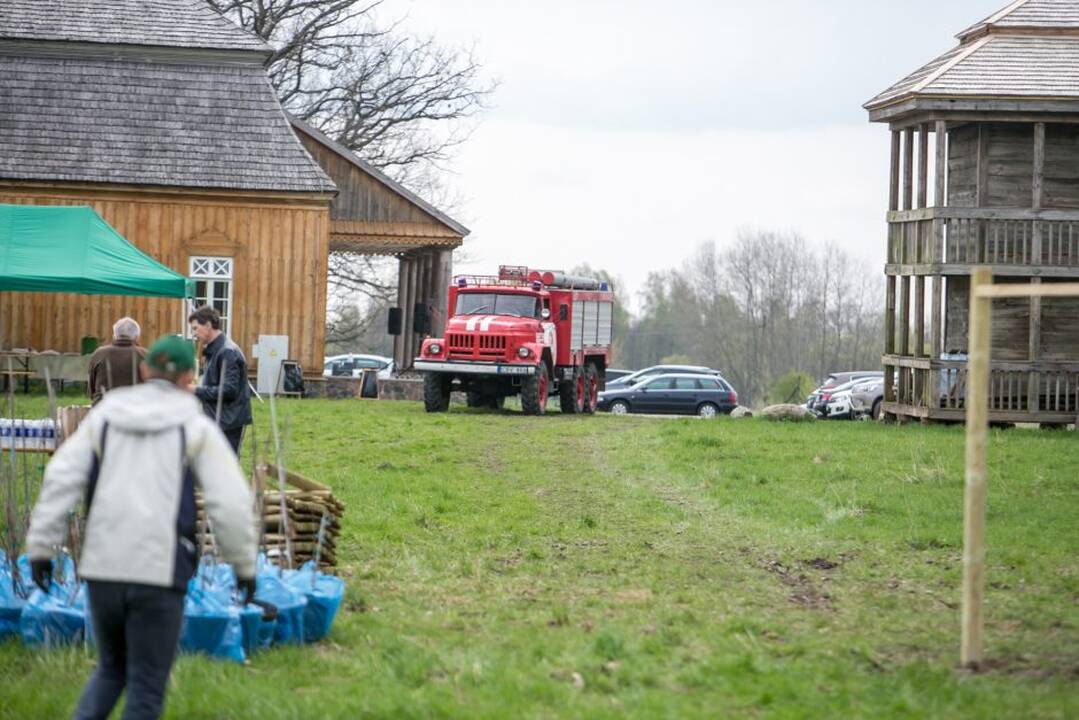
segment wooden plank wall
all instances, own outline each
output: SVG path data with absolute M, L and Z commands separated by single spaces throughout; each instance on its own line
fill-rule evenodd
M 363 220 L 373 222 L 401 222 L 443 225 L 417 205 L 389 188 L 384 183 L 320 142 L 296 128 L 297 136 L 308 151 L 339 188 L 339 193 L 331 205 L 331 218 L 338 220 Z
M 1043 187 L 1043 207 L 1060 209 L 1079 208 L 1079 125 L 1047 124 L 1046 129 L 1046 140 Z
M 90 205 L 125 238 L 161 262 L 186 276 L 191 255 L 234 256 L 232 335 L 248 357 L 251 370 L 257 365 L 250 352 L 259 334 L 288 334 L 291 354 L 308 374 L 321 374 L 325 344 L 326 279 L 329 227 L 327 201 L 309 199 L 300 204 L 249 199 L 210 198 L 101 191 L 16 191 L 0 187 L 0 203 Z M 184 331 L 187 303 L 172 299 L 32 293 L 0 293 L 0 313 L 4 346 L 31 347 L 39 350 L 78 351 L 81 336 L 96 336 L 104 341 L 110 338 L 113 321 L 128 314 L 141 323 L 146 344 L 161 334 Z
M 953 207 L 976 207 L 977 177 L 977 157 L 978 127 L 974 123 L 950 129 L 948 133 L 948 148 L 947 205 Z
M 1039 348 L 1039 359 L 1050 361 L 1075 361 L 1079 356 L 1079 334 L 1076 320 L 1079 316 L 1079 298 L 1043 298 Z M 1029 300 L 1022 298 L 994 299 L 992 347 L 993 359 L 1004 361 L 1027 361 L 1029 351 Z M 969 305 L 968 296 L 969 278 L 952 276 L 947 279 L 945 351 L 966 348 Z M 1028 282 L 1030 278 L 995 278 L 995 282 Z M 1069 279 L 1044 278 L 1042 283 L 1065 282 Z
M 986 136 L 987 151 L 985 207 L 1031 208 L 1034 156 L 1033 123 L 984 123 L 979 127 Z M 1043 193 L 1043 207 L 1047 209 L 1066 209 L 1079 207 L 1079 125 L 1047 124 L 1046 129 Z M 951 129 L 949 133 L 948 181 L 948 205 L 955 207 L 977 207 L 977 154 L 979 124 L 972 123 Z

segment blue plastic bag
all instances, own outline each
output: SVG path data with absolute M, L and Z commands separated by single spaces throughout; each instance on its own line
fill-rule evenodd
M 183 626 L 181 631 L 180 646 L 183 651 L 206 653 L 213 657 L 232 660 L 243 664 L 245 658 L 240 609 L 229 605 L 229 594 L 227 589 L 201 585 L 196 578 L 189 585 L 185 601 Z
M 295 590 L 280 578 L 276 569 L 265 569 L 257 575 L 257 586 L 256 599 L 273 604 L 277 607 L 278 613 L 274 630 L 273 642 L 299 644 L 304 641 L 304 617 L 307 599 L 303 593 Z
M 345 582 L 340 578 L 319 572 L 312 561 L 308 561 L 298 571 L 287 574 L 286 581 L 293 589 L 303 594 L 308 599 L 304 614 L 303 637 L 305 642 L 315 642 L 328 635 L 344 596 Z
M 0 639 L 12 635 L 19 635 L 22 610 L 32 586 L 32 581 L 29 576 L 19 573 L 19 581 L 17 585 L 11 570 L 11 565 L 6 557 L 0 557 Z
M 77 589 L 72 585 L 53 582 L 47 594 L 36 588 L 25 603 L 19 622 L 20 633 L 25 644 L 32 647 L 42 646 L 49 647 L 82 643 L 87 636 L 88 617 L 86 609 L 85 584 L 80 585 Z
M 240 615 L 242 630 L 242 638 L 244 653 L 249 656 L 259 649 L 260 629 L 262 624 L 263 610 L 258 606 L 248 604 L 240 610 Z

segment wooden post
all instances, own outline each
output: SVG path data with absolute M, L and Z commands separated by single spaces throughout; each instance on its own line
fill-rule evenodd
M 1043 185 L 1045 150 L 1045 138 L 1046 126 L 1044 122 L 1034 123 L 1034 148 L 1032 190 L 1032 208 L 1039 211 L 1043 205 Z
M 913 128 L 908 128 L 903 131 L 904 139 L 903 176 L 902 183 L 903 209 L 906 210 L 912 209 L 913 197 L 913 188 L 914 132 Z
M 896 130 L 891 132 L 891 154 L 890 177 L 889 210 L 894 211 L 899 209 L 900 168 L 901 148 L 901 132 Z
M 924 321 L 925 315 L 925 276 L 915 276 L 914 297 L 914 355 L 917 357 L 925 357 L 925 325 Z
M 1042 307 L 1042 299 L 1040 295 L 1034 293 L 1029 299 L 1029 331 L 1028 358 L 1030 362 L 1037 362 L 1040 358 Z M 1028 400 L 1027 404 L 1028 412 L 1035 413 L 1039 411 L 1040 403 L 1040 371 L 1031 369 L 1028 380 Z M 1042 278 L 1031 278 L 1031 284 L 1041 286 Z
M 931 279 L 930 334 L 930 344 L 929 353 L 932 358 L 938 358 L 942 350 L 942 325 L 941 321 L 942 301 L 942 276 L 934 275 Z
M 979 289 L 992 283 L 991 271 L 985 267 L 977 267 L 971 275 L 970 300 L 970 332 L 968 346 L 968 360 L 966 410 L 966 457 L 963 572 L 961 624 L 961 665 L 975 669 L 983 659 L 983 594 L 984 586 L 988 408 L 990 353 L 991 299 L 979 296 Z
M 928 123 L 923 123 L 919 128 L 918 191 L 918 203 L 917 207 L 924 208 L 928 206 L 928 151 L 929 127 Z
M 398 258 L 399 266 L 396 306 L 401 309 L 403 320 L 404 307 L 407 291 L 407 256 L 402 256 Z M 403 322 L 401 333 L 394 337 L 393 349 L 395 365 L 396 368 L 403 368 L 405 355 L 405 340 Z
M 899 299 L 899 317 L 897 323 L 899 327 L 898 346 L 897 353 L 902 356 L 909 356 L 910 352 L 909 342 L 911 329 L 910 320 L 910 310 L 911 280 L 910 276 L 904 275 L 900 279 Z M 910 373 L 909 368 L 899 368 L 898 395 L 899 402 L 910 405 L 910 384 L 908 380 Z
M 896 277 L 889 274 L 886 278 L 886 308 L 884 322 L 884 355 L 892 355 L 895 351 L 896 282 Z M 896 398 L 893 380 L 894 368 L 889 365 L 884 365 L 884 402 L 894 402 Z
M 988 199 L 988 183 L 989 173 L 988 144 L 989 140 L 987 126 L 981 122 L 978 127 L 976 164 L 976 194 L 975 207 L 986 207 Z
M 939 119 L 935 124 L 936 145 L 935 152 L 936 159 L 934 193 L 935 207 L 945 207 L 946 200 L 947 146 L 947 125 L 945 121 Z

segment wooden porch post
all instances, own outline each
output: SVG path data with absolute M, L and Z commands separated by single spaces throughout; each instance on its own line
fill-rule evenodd
M 918 129 L 919 140 L 918 181 L 918 203 L 917 207 L 924 208 L 928 206 L 928 155 L 929 123 L 923 123 Z
M 979 289 L 992 283 L 991 270 L 980 266 L 972 272 L 970 291 L 970 328 L 966 407 L 966 454 L 963 569 L 961 624 L 961 662 L 963 666 L 976 667 L 983 658 L 983 594 L 984 586 L 988 405 L 990 352 L 991 298 L 979 297 Z
M 903 209 L 906 210 L 912 209 L 913 199 L 913 186 L 914 132 L 913 128 L 908 128 L 903 131 L 904 141 L 903 174 L 902 189 Z
M 1043 184 L 1045 153 L 1045 122 L 1034 123 L 1033 175 L 1032 180 L 1032 209 L 1041 210 L 1043 206 Z M 1032 295 L 1029 300 L 1028 359 L 1033 363 L 1040 359 L 1042 308 L 1042 299 L 1040 295 Z M 1031 369 L 1028 379 L 1028 412 L 1033 413 L 1038 412 L 1040 404 L 1040 372 Z M 1032 230 L 1031 263 L 1035 265 L 1042 265 L 1042 224 L 1035 219 Z M 1031 282 L 1036 285 L 1041 285 L 1041 278 L 1032 278 Z
M 408 257 L 403 255 L 398 258 L 399 262 L 396 306 L 401 309 L 402 315 L 402 326 L 401 333 L 394 337 L 394 355 L 395 367 L 399 369 L 403 369 L 405 356 L 405 343 L 404 312 L 407 290 L 407 271 Z
M 437 336 L 442 336 L 448 316 L 448 291 L 451 280 L 452 268 L 452 250 L 440 249 L 435 252 L 433 278 L 434 276 L 433 290 L 434 300 L 433 304 L 434 310 L 432 321 L 432 335 Z
M 899 320 L 898 355 L 903 356 L 909 356 L 910 352 L 909 340 L 911 327 L 910 322 L 910 312 L 911 278 L 907 275 L 900 277 Z M 901 368 L 899 372 L 899 398 L 901 402 L 910 404 L 910 390 L 908 380 L 910 373 L 909 368 Z
M 889 211 L 895 211 L 899 209 L 901 141 L 901 132 L 894 129 L 891 133 L 891 159 L 890 172 Z

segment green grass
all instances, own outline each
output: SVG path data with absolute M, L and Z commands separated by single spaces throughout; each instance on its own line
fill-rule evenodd
M 291 467 L 332 486 L 348 507 L 339 549 L 349 593 L 329 640 L 314 646 L 270 650 L 243 667 L 189 656 L 178 661 L 168 701 L 168 718 L 551 717 L 1076 717 L 1079 713 L 1079 540 L 1077 536 L 1079 439 L 1069 432 L 995 431 L 991 434 L 988 531 L 987 672 L 957 671 L 962 538 L 963 428 L 887 427 L 869 423 L 771 424 L 761 421 L 546 416 L 463 411 L 428 416 L 414 403 L 290 401 L 279 408 L 287 419 Z M 0 646 L 0 718 L 65 717 L 94 663 L 83 651 L 32 652 L 10 641 Z M 266 407 L 258 408 L 258 441 L 269 439 Z M 45 407 L 35 397 L 22 408 Z

